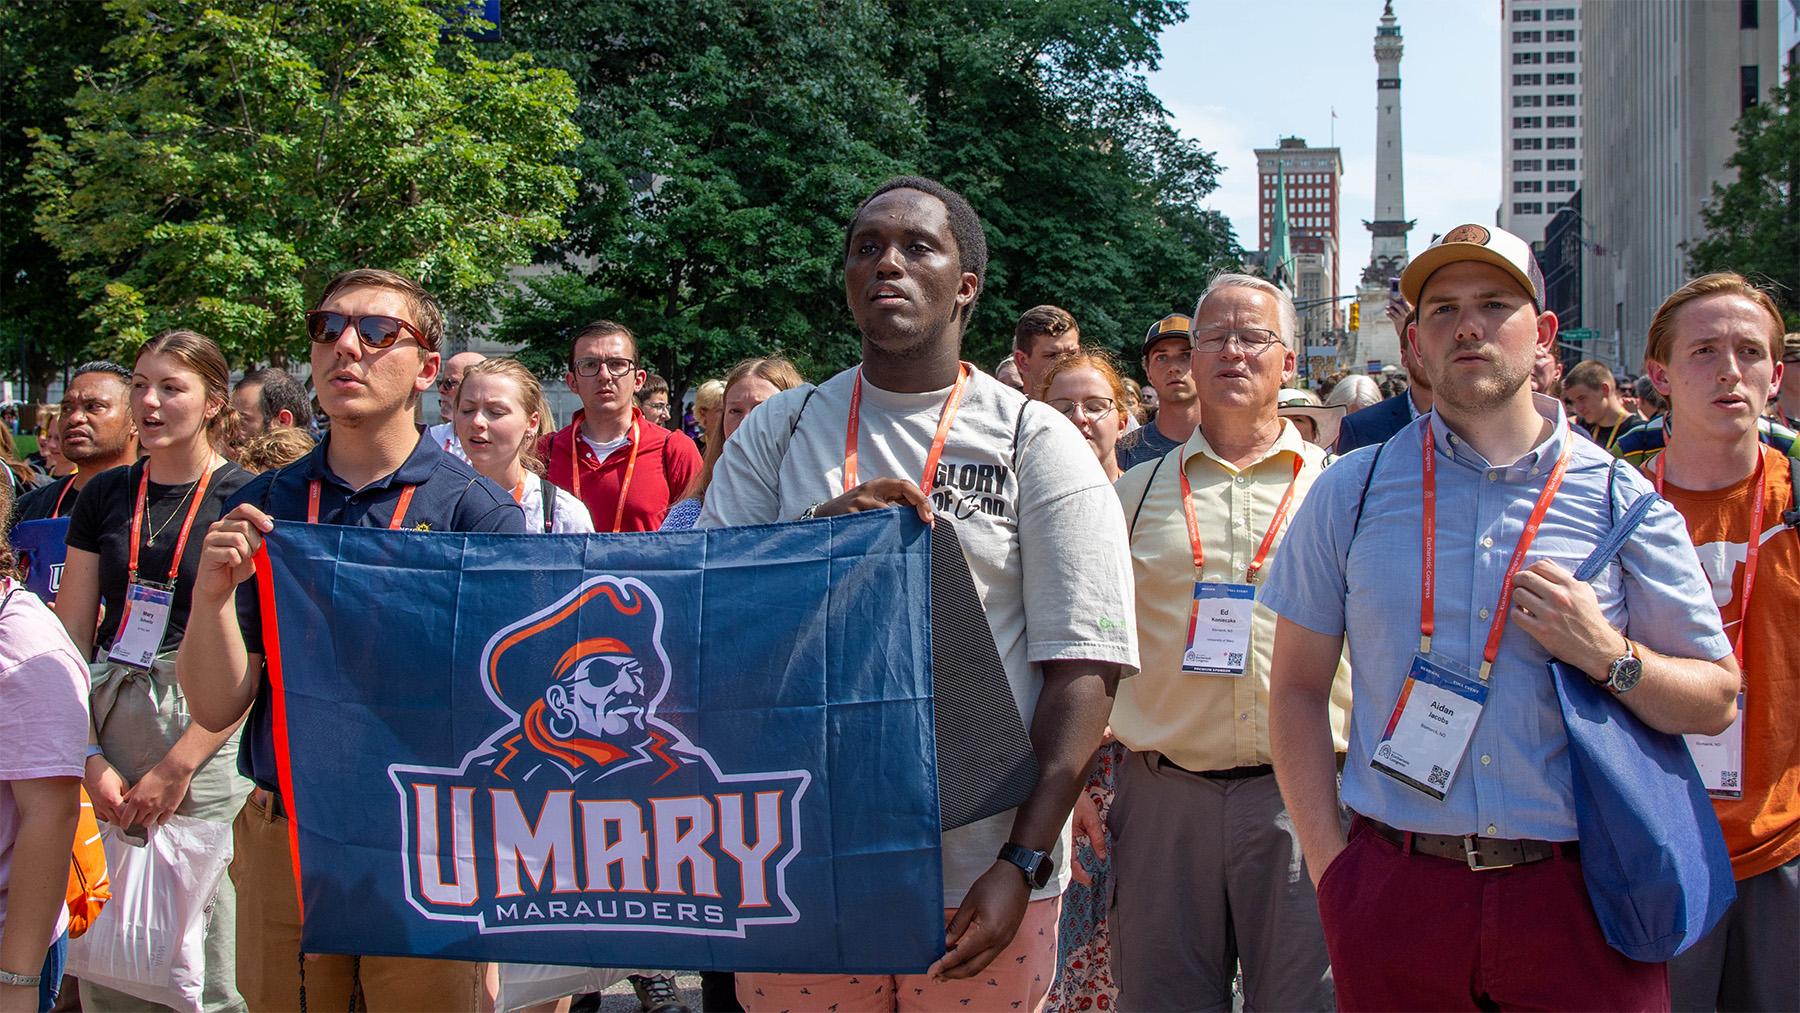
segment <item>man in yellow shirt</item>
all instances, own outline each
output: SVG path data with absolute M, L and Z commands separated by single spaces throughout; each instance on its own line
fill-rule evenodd
M 1131 752 L 1123 763 L 1111 816 L 1116 894 L 1109 920 L 1120 1009 L 1230 1009 L 1232 978 L 1241 959 L 1247 1009 L 1328 1010 L 1336 1006 L 1316 899 L 1273 774 L 1268 734 L 1268 673 L 1276 618 L 1255 600 L 1275 558 L 1283 528 L 1324 466 L 1324 453 L 1277 416 L 1278 395 L 1295 370 L 1295 310 L 1290 297 L 1262 279 L 1226 273 L 1210 283 L 1193 313 L 1191 364 L 1203 421 L 1183 446 L 1130 470 L 1116 485 L 1130 527 L 1142 669 L 1119 686 L 1112 718 L 1114 733 Z M 1349 683 L 1347 667 L 1339 672 L 1332 717 L 1341 754 Z

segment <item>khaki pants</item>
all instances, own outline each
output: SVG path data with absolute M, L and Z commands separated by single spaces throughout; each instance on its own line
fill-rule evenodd
M 300 953 L 300 921 L 291 858 L 288 820 L 272 812 L 259 791 L 246 804 L 234 823 L 234 855 L 229 874 L 237 889 L 237 986 L 250 1010 L 257 1013 L 300 1010 L 303 983 L 307 1009 L 332 1013 L 353 1009 L 352 998 L 359 985 L 364 1008 L 375 1013 L 476 1010 L 481 1006 L 484 964 L 431 959 L 370 956 L 323 955 L 304 962 L 304 984 Z

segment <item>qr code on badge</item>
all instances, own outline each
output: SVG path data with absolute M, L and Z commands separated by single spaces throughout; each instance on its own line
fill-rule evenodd
M 1723 770 L 1720 775 L 1720 780 L 1722 787 L 1730 789 L 1735 789 L 1739 787 L 1739 772 L 1730 770 Z
M 1447 789 L 1448 782 L 1450 777 L 1450 772 L 1441 766 L 1433 765 L 1427 781 L 1431 786 L 1442 790 Z
M 1227 664 L 1233 667 L 1241 668 L 1244 663 L 1244 654 L 1240 652 L 1227 652 L 1226 656 Z

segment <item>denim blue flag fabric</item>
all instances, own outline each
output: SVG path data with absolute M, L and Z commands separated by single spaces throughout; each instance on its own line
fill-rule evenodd
M 9 539 L 18 557 L 26 587 L 46 602 L 54 602 L 59 589 L 66 552 L 65 542 L 70 523 L 69 517 L 21 522 L 13 528 Z
M 306 951 L 606 966 L 885 973 L 921 971 L 943 952 L 938 793 L 930 649 L 930 531 L 908 512 L 888 510 L 826 520 L 732 529 L 610 536 L 448 534 L 282 524 L 269 536 L 261 580 L 282 787 L 292 818 Z
M 1634 960 L 1652 963 L 1666 962 L 1694 945 L 1718 924 L 1737 896 L 1729 856 L 1714 810 L 1683 738 L 1648 727 L 1608 691 L 1578 670 L 1553 659 L 1549 664 L 1566 725 L 1584 879 L 1597 919 L 1610 946 Z M 1658 497 L 1645 493 L 1573 575 L 1588 581 L 1615 555 Z

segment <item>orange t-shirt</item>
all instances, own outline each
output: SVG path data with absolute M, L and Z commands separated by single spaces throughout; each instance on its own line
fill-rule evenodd
M 1763 446 L 1765 499 L 1759 553 L 1742 650 L 1746 681 L 1743 723 L 1743 798 L 1713 802 L 1732 858 L 1734 876 L 1740 880 L 1766 872 L 1800 855 L 1800 639 L 1792 627 L 1800 611 L 1800 535 L 1784 526 L 1781 514 L 1793 506 L 1789 458 Z M 1727 488 L 1699 493 L 1667 484 L 1664 493 L 1683 516 L 1721 610 L 1727 637 L 1738 638 L 1745 562 L 1754 502 L 1753 476 Z

